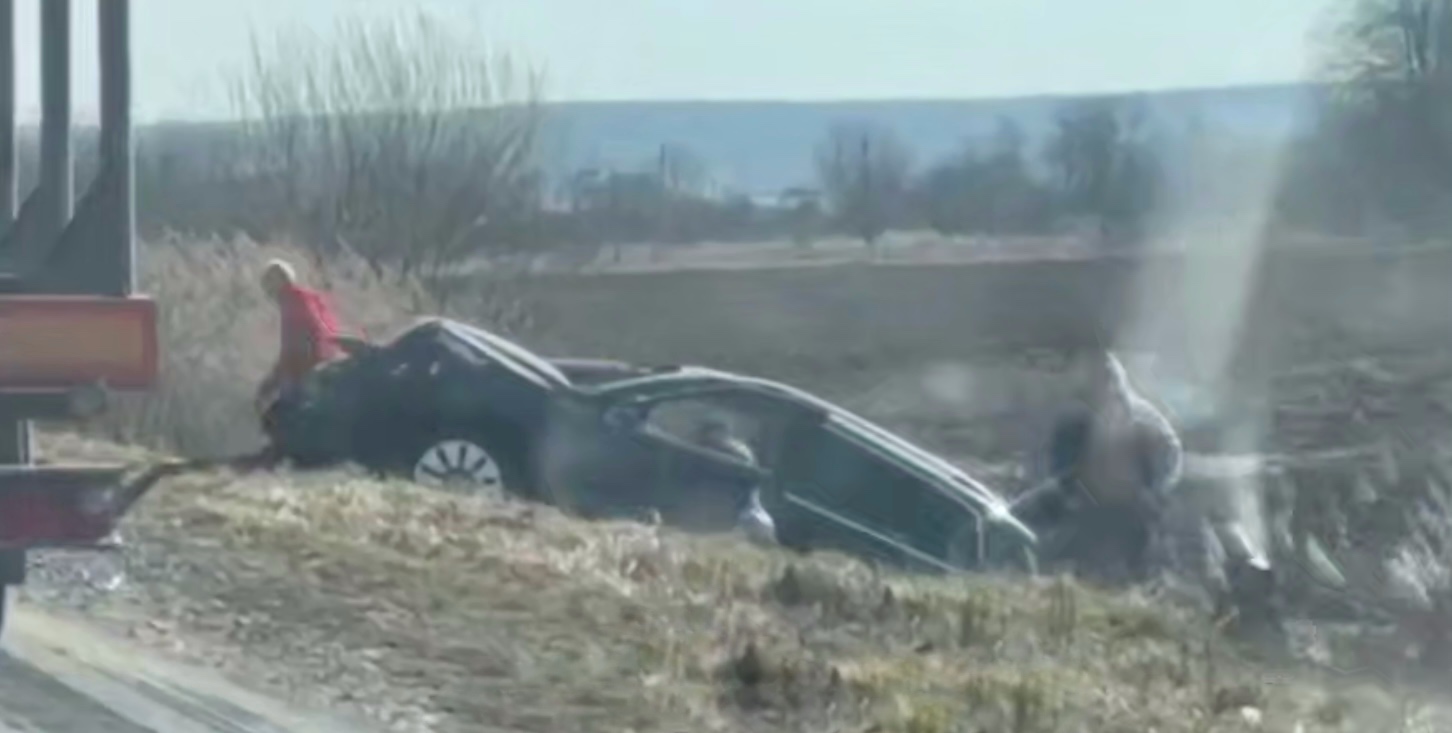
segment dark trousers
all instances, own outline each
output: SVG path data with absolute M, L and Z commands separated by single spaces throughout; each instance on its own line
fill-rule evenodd
M 1069 520 L 1055 552 L 1055 559 L 1072 567 L 1076 575 L 1109 583 L 1138 582 L 1148 578 L 1152 567 L 1151 552 L 1154 536 L 1153 519 L 1135 508 L 1100 505 L 1080 508 Z
M 301 388 L 296 384 L 285 384 L 280 389 L 278 395 L 259 418 L 261 429 L 268 442 L 261 452 L 249 458 L 248 462 L 259 468 L 270 468 L 281 462 L 286 456 L 286 438 L 283 428 L 283 423 L 289 411 L 295 408 L 301 399 Z

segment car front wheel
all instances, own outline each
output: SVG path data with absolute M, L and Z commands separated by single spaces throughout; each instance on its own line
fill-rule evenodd
M 453 437 L 429 442 L 417 455 L 412 467 L 412 480 L 421 485 L 474 496 L 500 498 L 514 485 L 515 477 L 507 464 L 502 462 L 502 456 L 493 453 L 477 440 Z

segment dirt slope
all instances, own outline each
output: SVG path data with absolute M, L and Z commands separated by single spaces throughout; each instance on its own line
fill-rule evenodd
M 43 566 L 32 597 L 41 606 L 84 607 L 91 618 L 174 655 L 208 664 L 294 699 L 359 711 L 398 730 L 639 731 L 1010 731 L 1402 730 L 1406 725 L 1452 726 L 1414 695 L 1245 661 L 1190 616 L 1140 598 L 1108 596 L 1060 581 L 1006 583 L 982 578 L 921 579 L 881 573 L 842 558 L 803 558 L 752 548 L 733 538 L 690 538 L 644 526 L 579 523 L 542 507 L 485 503 L 339 475 L 248 478 L 208 475 L 174 481 L 149 498 L 128 524 L 127 581 L 113 592 L 75 592 L 75 561 L 56 557 Z M 50 454 L 104 456 L 120 449 L 65 438 L 48 444 Z

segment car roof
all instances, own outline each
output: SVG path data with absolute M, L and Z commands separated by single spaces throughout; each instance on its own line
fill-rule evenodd
M 570 380 L 561 370 L 544 358 L 509 340 L 486 330 L 455 320 L 444 318 L 433 318 L 416 325 L 412 328 L 431 326 L 439 329 L 449 336 L 480 352 L 485 356 L 538 383 L 550 388 L 563 388 L 571 386 Z
M 741 388 L 787 401 L 823 414 L 838 424 L 876 443 L 897 458 L 957 488 L 961 493 L 971 497 L 994 518 L 1022 525 L 1011 513 L 1006 498 L 943 458 L 861 416 L 800 389 L 776 381 L 697 366 L 682 366 L 649 375 L 610 382 L 583 390 L 605 397 L 635 392 L 653 395 L 665 395 L 675 391 L 693 391 L 732 387 Z

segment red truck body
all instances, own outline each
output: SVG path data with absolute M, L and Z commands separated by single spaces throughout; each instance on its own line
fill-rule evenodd
M 158 342 L 155 303 L 138 297 L 25 296 L 0 296 L 0 408 L 32 418 L 64 419 L 93 417 L 105 409 L 112 390 L 145 390 L 155 383 L 158 370 Z M 23 582 L 25 557 L 28 550 L 48 548 L 102 548 L 115 536 L 118 523 L 133 500 L 124 483 L 128 467 L 59 464 L 38 466 L 25 459 L 0 466 L 0 588 Z

